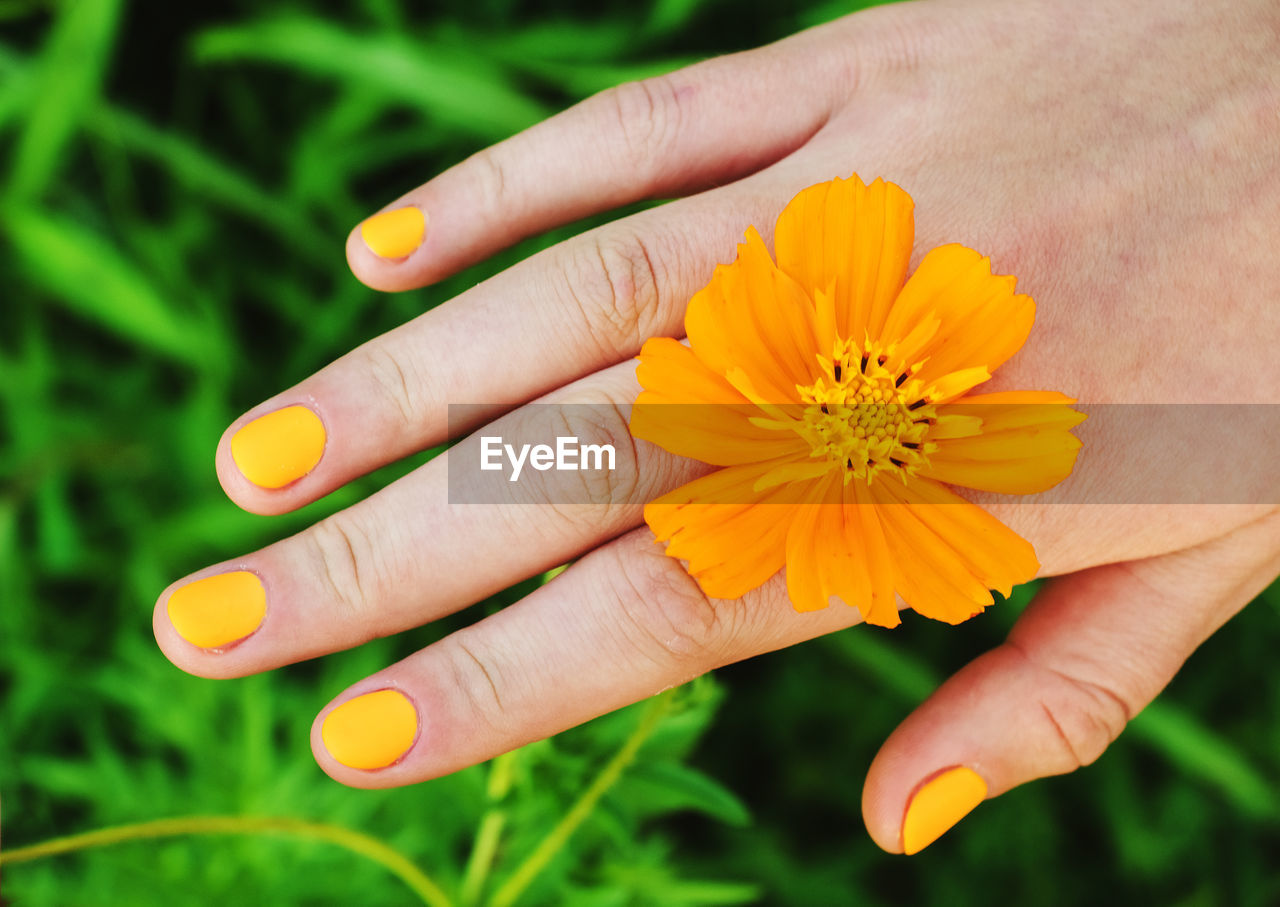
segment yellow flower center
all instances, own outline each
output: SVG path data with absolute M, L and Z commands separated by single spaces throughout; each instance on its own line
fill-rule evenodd
M 937 417 L 936 407 L 925 399 L 923 383 L 911 374 L 917 366 L 896 366 L 893 348 L 874 344 L 857 345 L 850 340 L 836 340 L 831 357 L 818 356 L 825 373 L 809 386 L 796 386 L 803 403 L 807 404 L 796 430 L 812 446 L 812 456 L 825 459 L 844 472 L 845 483 L 857 478 L 872 482 L 878 473 L 890 472 L 903 480 L 927 463 L 926 455 L 936 446 L 925 440 L 931 424 Z

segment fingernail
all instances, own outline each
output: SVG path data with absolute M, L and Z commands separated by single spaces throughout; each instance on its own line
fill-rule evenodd
M 904 852 L 908 855 L 917 853 L 925 848 L 957 823 L 986 798 L 987 784 L 975 771 L 963 766 L 956 766 L 943 771 L 921 785 L 910 800 L 903 820 L 902 835 Z
M 325 748 L 334 759 L 348 767 L 366 770 L 383 768 L 394 764 L 411 748 L 417 736 L 418 724 L 416 708 L 404 694 L 392 689 L 382 689 L 351 699 L 331 711 L 322 724 L 321 735 Z
M 264 587 L 256 575 L 246 571 L 236 571 L 209 576 L 183 585 L 170 595 L 167 605 L 168 617 L 179 635 L 192 644 L 207 649 L 222 647 L 252 634 L 261 624 L 266 612 L 266 596 Z
M 365 220 L 360 227 L 362 239 L 373 253 L 385 259 L 398 259 L 409 255 L 421 245 L 425 234 L 426 218 L 422 210 L 412 205 L 379 213 Z
M 231 453 L 238 469 L 251 483 L 270 490 L 284 487 L 309 473 L 320 461 L 326 442 L 326 433 L 320 418 L 306 406 L 294 405 L 269 413 L 250 422 L 237 431 L 231 441 Z

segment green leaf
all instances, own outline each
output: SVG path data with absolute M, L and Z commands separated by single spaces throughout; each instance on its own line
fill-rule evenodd
M 0 135 L 4 132 L 11 120 L 23 113 L 29 102 L 33 80 L 30 63 L 12 52 L 4 46 L 0 44 Z
M 77 0 L 61 4 L 59 15 L 40 54 L 34 84 L 27 89 L 40 102 L 29 106 L 30 113 L 19 141 L 9 182 L 9 190 L 16 196 L 31 198 L 41 195 L 55 177 L 67 146 L 73 139 L 96 98 L 110 54 L 120 11 L 120 0 Z
M 69 573 L 77 566 L 84 553 L 78 524 L 72 513 L 65 474 L 58 473 L 48 477 L 37 487 L 36 500 L 38 554 L 42 565 L 54 573 Z
M 209 326 L 175 311 L 158 288 L 103 236 L 67 218 L 51 215 L 29 208 L 15 207 L 4 210 L 3 222 L 10 245 L 25 268 L 32 285 L 49 294 L 52 300 L 77 314 L 138 345 L 186 363 L 199 364 L 211 348 Z
M 662 842 L 651 839 L 626 855 L 626 859 L 612 859 L 602 870 L 603 877 L 631 894 L 625 903 L 671 907 L 682 905 L 716 905 L 749 903 L 759 900 L 761 892 L 758 886 L 752 884 L 715 880 L 681 878 L 673 869 L 671 848 Z
M 1236 747 L 1177 706 L 1158 702 L 1150 705 L 1131 722 L 1127 733 L 1152 747 L 1185 772 L 1215 787 L 1230 799 L 1238 809 L 1251 816 L 1277 816 L 1280 806 L 1274 793 L 1275 781 L 1262 775 Z
M 667 883 L 648 892 L 655 896 L 655 903 L 667 905 L 732 905 L 753 903 L 759 900 L 761 893 L 759 886 L 745 883 L 726 882 L 711 880 L 686 880 L 674 879 Z
M 812 27 L 831 21 L 862 9 L 888 4 L 895 0 L 827 0 L 827 2 L 820 2 L 806 10 L 799 17 L 800 24 L 805 27 Z
M 935 671 L 916 656 L 904 652 L 886 638 L 880 629 L 863 625 L 822 637 L 822 644 L 839 654 L 848 662 L 869 675 L 875 680 L 879 689 L 894 693 L 904 702 L 914 705 L 924 701 L 941 682 Z
M 446 124 L 485 138 L 501 138 L 545 118 L 550 110 L 515 89 L 501 72 L 476 53 L 438 43 L 419 45 L 393 34 L 355 34 L 318 19 L 291 16 L 248 25 L 213 28 L 198 35 L 194 43 L 195 58 L 202 63 L 256 60 L 287 65 L 311 74 L 334 79 L 351 86 L 364 86 L 414 107 Z
M 732 792 L 706 775 L 686 765 L 670 761 L 637 763 L 615 788 L 615 795 L 626 799 L 649 814 L 684 809 L 696 810 L 734 826 L 742 827 L 750 824 L 750 814 L 745 804 Z
M 531 24 L 519 30 L 503 35 L 471 33 L 458 33 L 462 40 L 471 42 L 484 41 L 488 52 L 514 62 L 533 60 L 558 60 L 566 63 L 588 61 L 607 63 L 616 60 L 635 48 L 636 30 L 630 23 L 618 21 L 586 22 L 579 20 L 555 20 Z
M 657 35 L 665 35 L 677 32 L 685 27 L 702 8 L 711 6 L 706 0 L 652 0 L 645 31 Z
M 265 225 L 285 241 L 309 254 L 314 260 L 326 262 L 331 261 L 336 240 L 320 231 L 304 213 L 277 194 L 267 190 L 181 135 L 164 131 L 133 114 L 116 108 L 104 107 L 94 112 L 89 121 L 89 128 L 101 139 L 118 144 L 128 151 L 158 163 L 189 191 L 203 196 Z
M 531 58 L 512 62 L 515 66 L 553 84 L 571 96 L 584 97 L 625 82 L 647 79 L 680 69 L 698 62 L 698 57 L 672 57 L 631 63 L 593 62 L 574 63 L 551 59 L 539 59 Z

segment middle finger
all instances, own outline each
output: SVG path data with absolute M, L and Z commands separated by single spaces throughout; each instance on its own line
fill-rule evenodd
M 231 425 L 219 444 L 216 461 L 222 486 L 237 504 L 255 513 L 280 513 L 293 510 L 378 467 L 445 440 L 451 428 L 472 428 L 526 401 L 634 355 L 648 336 L 679 336 L 685 303 L 710 275 L 714 262 L 732 252 L 746 225 L 755 221 L 767 237 L 772 217 L 804 178 L 773 170 L 726 187 L 633 215 L 545 250 L 403 326 L 370 341 L 290 389 L 257 406 Z M 477 402 L 472 425 L 448 426 L 448 402 Z M 295 421 L 308 429 L 300 436 Z

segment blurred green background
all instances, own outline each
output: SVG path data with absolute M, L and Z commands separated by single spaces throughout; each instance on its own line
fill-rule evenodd
M 634 707 L 487 765 L 401 791 L 360 792 L 331 783 L 312 762 L 306 735 L 316 710 L 348 684 L 530 590 L 536 579 L 449 621 L 266 676 L 214 683 L 185 676 L 158 653 L 149 628 L 153 599 L 173 577 L 296 531 L 421 462 L 422 456 L 362 481 L 295 515 L 264 519 L 238 511 L 214 481 L 212 450 L 223 428 L 242 411 L 357 345 L 582 225 L 521 246 L 436 288 L 391 296 L 371 292 L 348 275 L 341 246 L 361 216 L 468 154 L 606 86 L 768 41 L 847 12 L 852 4 L 661 0 L 647 6 L 605 0 L 556 0 L 534 10 L 507 0 L 194 3 L 0 0 L 0 731 L 0 793 L 6 849 L 104 827 L 193 814 L 300 819 L 329 828 L 137 841 L 4 867 L 3 895 L 17 905 L 397 905 L 416 901 L 408 884 L 367 855 L 391 847 L 427 875 L 450 903 L 592 904 L 944 904 L 1126 902 L 1192 905 L 1280 904 L 1280 671 L 1280 600 L 1274 588 L 1206 645 L 1162 698 L 1091 768 L 1014 791 L 983 806 L 954 833 L 912 860 L 881 854 L 862 830 L 859 801 L 863 776 L 882 739 L 943 676 L 1001 639 L 1033 590 L 956 629 L 912 618 L 894 633 L 858 629 L 725 670 L 658 703 Z M 561 848 L 554 830 L 576 801 L 584 820 Z M 368 836 L 334 844 L 332 825 Z

